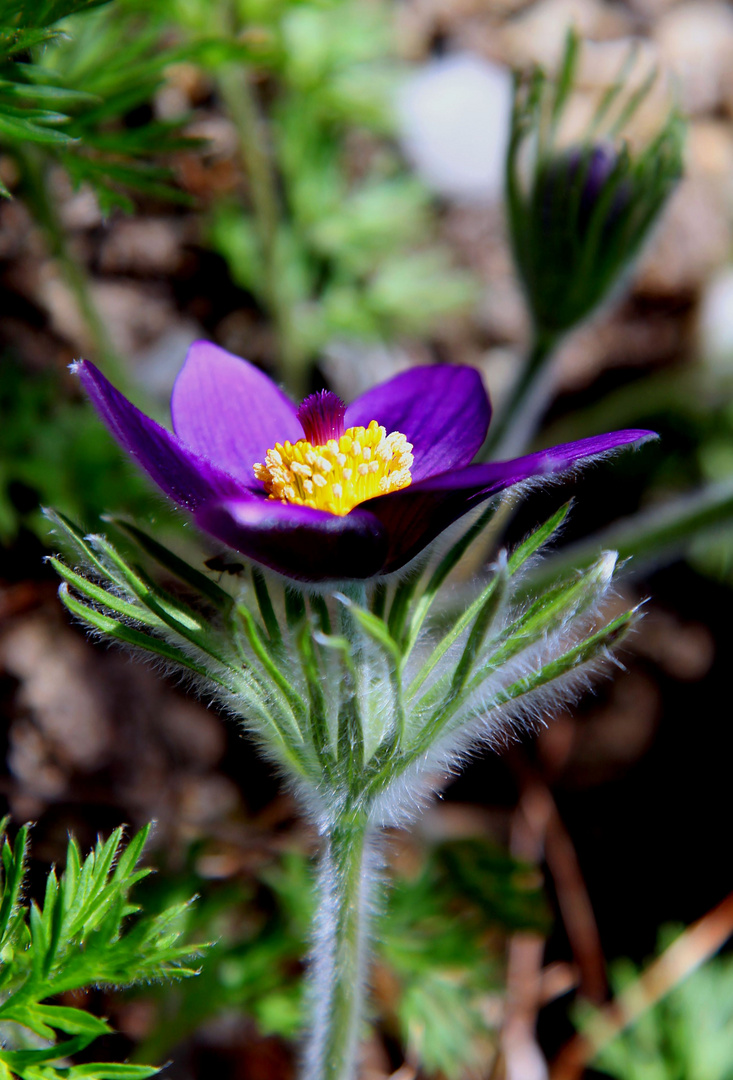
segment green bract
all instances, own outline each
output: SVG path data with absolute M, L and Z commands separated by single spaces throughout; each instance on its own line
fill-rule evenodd
M 467 740 L 492 738 L 502 729 L 507 714 L 533 712 L 538 693 L 583 668 L 617 640 L 634 615 L 630 610 L 606 625 L 597 625 L 594 617 L 614 570 L 615 556 L 607 552 L 589 568 L 516 605 L 511 598 L 524 563 L 553 535 L 565 515 L 565 508 L 528 538 L 509 558 L 501 556 L 484 585 L 456 620 L 424 626 L 443 581 L 478 530 L 477 526 L 453 547 L 425 582 L 414 576 L 395 586 L 387 608 L 384 591 L 376 587 L 369 597 L 358 585 L 331 595 L 303 593 L 288 584 L 274 595 L 263 574 L 255 568 L 241 595 L 234 596 L 134 527 L 116 522 L 140 550 L 198 594 L 191 603 L 157 584 L 139 564 L 131 562 L 103 535 L 84 536 L 60 514 L 51 518 L 88 567 L 83 574 L 54 557 L 50 560 L 64 580 L 59 595 L 69 610 L 99 632 L 185 668 L 242 720 L 271 756 L 283 765 L 311 802 L 317 821 L 333 821 L 346 809 L 382 823 L 402 821 L 405 808 L 391 800 L 395 785 L 421 791 L 425 769 L 445 768 L 465 749 Z
M 453 618 L 436 601 L 442 584 L 495 511 L 490 507 L 430 572 L 370 588 L 352 582 L 342 591 L 302 591 L 292 585 L 272 587 L 257 567 L 231 593 L 130 524 L 112 522 L 135 547 L 133 560 L 102 535 L 85 536 L 58 513 L 50 518 L 85 567 L 80 572 L 54 557 L 51 561 L 64 580 L 59 593 L 67 608 L 93 630 L 187 670 L 203 689 L 233 713 L 284 771 L 323 837 L 308 996 L 310 1023 L 303 1061 L 302 1080 L 353 1080 L 362 1014 L 369 927 L 377 896 L 382 825 L 406 825 L 464 756 L 482 744 L 503 739 L 516 723 L 541 721 L 587 682 L 587 674 L 628 629 L 636 613 L 630 609 L 605 622 L 599 609 L 613 574 L 617 556 L 608 552 L 582 573 L 574 573 L 541 591 L 516 597 L 523 569 L 563 523 L 566 506 L 508 556 L 503 552 L 484 582 Z M 187 590 L 161 587 L 139 562 L 155 563 Z

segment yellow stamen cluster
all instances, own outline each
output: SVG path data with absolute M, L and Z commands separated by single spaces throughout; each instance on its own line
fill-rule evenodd
M 324 445 L 313 445 L 305 439 L 294 443 L 287 441 L 268 450 L 265 462 L 254 464 L 254 475 L 263 483 L 270 498 L 325 511 L 338 515 L 345 515 L 355 506 L 371 498 L 403 488 L 411 484 L 412 446 L 400 432 L 388 433 L 373 419 L 367 427 L 348 428 L 339 439 L 331 439 Z

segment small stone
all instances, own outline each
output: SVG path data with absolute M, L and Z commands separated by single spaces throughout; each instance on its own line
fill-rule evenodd
M 487 285 L 478 303 L 474 317 L 478 326 L 492 341 L 504 343 L 526 342 L 530 332 L 528 309 L 518 280 L 506 230 L 506 224 L 503 207 L 497 205 L 485 206 L 457 204 L 449 209 L 444 219 L 444 235 L 458 255 L 461 265 L 466 265 Z
M 174 316 L 170 299 L 165 288 L 158 288 L 148 283 L 144 286 L 131 282 L 107 282 L 99 281 L 94 283 L 93 292 L 101 314 L 106 323 L 111 339 L 120 352 L 128 355 L 155 340 L 170 324 Z
M 98 280 L 93 282 L 91 291 L 114 348 L 123 355 L 133 354 L 159 337 L 176 317 L 165 288 L 122 281 L 112 282 Z M 79 311 L 73 294 L 50 263 L 39 285 L 39 297 L 46 307 L 54 330 L 82 352 L 90 352 L 94 347 L 85 322 Z
M 729 198 L 731 187 L 731 177 L 733 177 L 733 136 L 729 123 L 718 120 L 706 120 L 697 121 L 689 126 L 686 137 L 686 175 L 693 178 L 706 180 L 718 186 L 721 196 Z
M 13 624 L 0 642 L 0 666 L 19 682 L 18 702 L 32 720 L 37 737 L 27 732 L 18 736 L 16 766 L 22 771 L 21 762 L 27 761 L 31 748 L 43 744 L 54 763 L 53 776 L 57 774 L 56 766 L 90 771 L 99 766 L 109 755 L 112 735 L 104 700 L 97 686 L 89 681 L 87 667 L 89 653 L 84 643 L 68 628 L 59 626 L 42 615 L 32 615 Z
M 180 223 L 168 218 L 139 217 L 116 220 L 103 239 L 99 256 L 99 264 L 102 271 L 109 273 L 128 273 L 144 275 L 167 275 L 179 270 L 183 256 L 181 228 Z
M 194 320 L 178 319 L 158 336 L 153 343 L 144 348 L 137 350 L 130 358 L 137 380 L 149 393 L 163 404 L 169 401 L 174 381 L 183 365 L 188 349 L 193 342 L 206 336 L 205 331 Z
M 103 223 L 103 217 L 97 197 L 92 189 L 86 185 L 59 204 L 60 215 L 63 226 L 70 231 L 85 230 L 95 228 Z
M 405 151 L 420 175 L 437 192 L 449 198 L 472 201 L 493 201 L 500 197 L 503 187 L 505 155 L 509 134 L 512 94 L 512 79 L 508 70 L 469 52 L 432 59 L 405 81 L 398 94 L 397 108 Z
M 496 414 L 501 412 L 510 392 L 523 368 L 525 357 L 525 351 L 515 346 L 496 346 L 486 351 L 478 365 L 485 384 L 488 389 L 493 410 Z
M 653 607 L 646 615 L 635 643 L 635 650 L 653 661 L 668 675 L 679 681 L 688 682 L 698 681 L 707 675 L 715 659 L 715 640 L 710 629 L 702 623 L 683 620 L 676 612 Z
M 220 718 L 197 702 L 182 700 L 176 696 L 170 695 L 162 698 L 157 714 L 159 726 L 158 730 L 172 749 L 177 759 L 185 762 L 186 766 L 196 771 L 202 771 L 216 766 L 226 752 L 226 730 Z
M 156 118 L 163 121 L 176 121 L 186 116 L 194 105 L 201 104 L 211 92 L 212 82 L 200 66 L 189 63 L 180 63 L 168 66 L 165 71 L 165 82 L 156 92 L 154 102 Z
M 681 293 L 694 293 L 713 271 L 727 262 L 733 238 L 727 195 L 717 185 L 699 177 L 689 176 L 683 179 L 664 210 L 660 223 L 640 261 L 636 274 L 636 290 L 642 294 L 657 296 L 677 296 Z
M 557 68 L 564 49 L 568 31 L 573 26 L 582 38 L 606 39 L 625 36 L 630 30 L 629 21 L 619 8 L 613 8 L 600 0 L 541 0 L 509 22 L 500 33 L 503 52 L 510 65 L 522 67 L 537 63 L 550 70 Z
M 42 257 L 44 253 L 44 246 L 38 231 L 34 227 L 33 222 L 28 210 L 20 200 L 1 199 L 0 204 L 0 258 L 5 262 L 14 263 L 25 257 Z
M 29 721 L 19 721 L 14 723 L 9 735 L 7 761 L 9 769 L 21 789 L 22 794 L 36 802 L 37 808 L 33 811 L 37 816 L 46 802 L 60 799 L 65 795 L 68 785 L 68 775 L 54 761 L 50 746 L 39 730 Z M 17 804 L 13 808 L 17 811 Z
M 651 21 L 657 19 L 673 6 L 679 2 L 679 0 L 627 0 L 632 10 L 640 15 L 644 18 Z
M 496 341 L 507 343 L 527 342 L 530 332 L 530 321 L 526 302 L 516 276 L 508 274 L 490 281 L 479 303 L 476 315 L 478 324 Z
M 70 288 L 50 263 L 43 267 L 38 279 L 36 296 L 48 315 L 53 331 L 58 334 L 81 353 L 88 352 L 93 348 L 93 341 Z
M 178 810 L 185 824 L 192 826 L 205 826 L 224 818 L 238 809 L 241 803 L 239 791 L 233 781 L 223 775 L 210 773 L 202 776 L 187 776 L 181 781 L 178 803 Z
M 212 115 L 204 115 L 191 122 L 186 129 L 186 135 L 191 138 L 206 140 L 202 152 L 207 158 L 214 157 L 228 158 L 237 154 L 238 150 L 238 140 L 236 128 L 232 121 L 220 116 Z
M 672 8 L 662 16 L 657 25 L 654 36 L 658 44 L 662 61 L 675 77 L 680 103 L 687 114 L 699 114 L 713 111 L 723 103 L 733 64 L 733 11 L 728 3 L 717 0 L 688 0 L 688 2 Z
M 697 351 L 703 361 L 719 372 L 729 375 L 733 367 L 733 268 L 725 267 L 713 276 L 706 285 L 701 301 L 696 331 Z
M 341 397 L 350 400 L 376 385 L 411 367 L 415 362 L 428 363 L 428 357 L 417 360 L 400 348 L 354 340 L 335 340 L 326 345 L 320 364 L 328 383 Z
M 685 346 L 683 326 L 666 311 L 656 314 L 645 309 L 637 310 L 631 303 L 618 311 L 613 307 L 601 313 L 566 339 L 558 350 L 554 373 L 554 386 L 557 391 L 574 392 L 590 386 L 603 371 L 628 366 L 651 369 L 667 363 L 678 355 Z

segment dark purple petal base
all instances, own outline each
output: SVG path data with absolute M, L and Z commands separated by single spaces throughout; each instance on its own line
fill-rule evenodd
M 379 521 L 373 515 L 358 508 L 343 516 L 268 499 L 249 498 L 206 505 L 196 515 L 197 524 L 205 531 L 242 554 L 289 577 L 306 582 L 371 578 L 381 572 L 387 549 L 387 536 Z
M 433 477 L 391 494 L 367 501 L 361 505 L 381 521 L 389 537 L 389 549 L 382 572 L 387 573 L 400 568 L 450 525 L 474 507 L 501 491 L 528 480 L 565 472 L 580 462 L 587 464 L 625 445 L 643 442 L 657 437 L 655 433 L 644 430 L 622 430 L 557 446 L 510 461 L 479 464 Z

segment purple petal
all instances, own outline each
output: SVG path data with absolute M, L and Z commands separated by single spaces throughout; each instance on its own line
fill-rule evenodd
M 659 437 L 656 433 L 648 430 L 629 429 L 607 433 L 555 446 L 518 458 L 504 461 L 473 465 L 459 471 L 430 478 L 419 484 L 421 491 L 444 491 L 471 486 L 497 491 L 529 478 L 566 471 L 579 461 L 586 462 L 633 443 L 640 443 Z
M 387 548 L 385 530 L 373 515 L 358 508 L 343 516 L 255 496 L 221 501 L 201 507 L 195 518 L 201 528 L 235 550 L 291 578 L 314 582 L 372 577 L 381 571 Z
M 303 438 L 303 430 L 296 416 L 295 406 L 264 373 L 251 364 L 206 341 L 198 341 L 191 345 L 183 367 L 175 381 L 171 401 L 171 412 L 174 430 L 185 444 L 249 486 L 255 486 L 252 468 L 255 462 L 264 461 L 267 450 L 274 447 L 277 442 L 296 441 Z
M 623 430 L 564 444 L 509 461 L 475 465 L 429 478 L 399 491 L 367 501 L 361 505 L 383 523 L 389 538 L 389 550 L 385 561 L 384 572 L 389 572 L 403 566 L 447 527 L 471 509 L 494 494 L 527 479 L 564 472 L 579 462 L 587 462 L 625 445 L 642 442 L 658 436 L 653 432 L 642 430 Z
M 479 373 L 470 366 L 434 365 L 413 368 L 375 387 L 358 398 L 346 409 L 345 426 L 368 426 L 371 420 L 376 420 L 390 432 L 399 430 L 413 445 L 414 465 L 411 471 L 414 482 L 469 464 L 484 441 L 491 414 L 491 407 Z
M 194 510 L 205 502 L 243 494 L 243 487 L 236 480 L 181 444 L 175 436 L 140 411 L 111 384 L 91 362 L 80 361 L 71 368 L 79 376 L 86 391 L 101 417 L 116 439 L 167 495 L 189 510 Z

